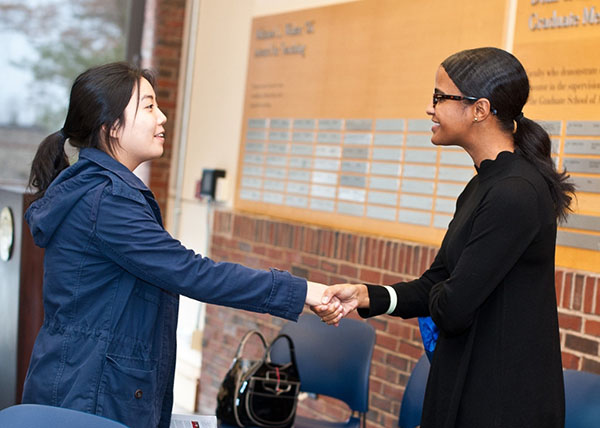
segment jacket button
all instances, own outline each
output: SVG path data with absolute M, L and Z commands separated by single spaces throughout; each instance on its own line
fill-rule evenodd
M 141 399 L 143 394 L 142 390 L 141 389 L 137 389 L 134 394 L 135 398 L 137 399 Z

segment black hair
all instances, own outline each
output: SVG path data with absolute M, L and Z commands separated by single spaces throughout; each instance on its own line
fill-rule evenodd
M 442 62 L 442 66 L 452 81 L 464 95 L 487 99 L 503 130 L 512 135 L 516 125 L 516 131 L 513 136 L 516 152 L 522 155 L 539 170 L 549 187 L 554 202 L 556 217 L 564 221 L 570 209 L 570 205 L 575 188 L 566 171 L 558 172 L 551 156 L 551 141 L 549 135 L 538 123 L 523 116 L 522 110 L 529 96 L 529 81 L 525 70 L 519 60 L 511 54 L 501 49 L 488 47 L 460 51 L 452 55 Z
M 46 137 L 40 144 L 33 160 L 28 185 L 37 189 L 33 199 L 40 198 L 58 174 L 70 165 L 64 150 L 64 144 L 67 138 L 72 146 L 79 148 L 96 148 L 113 155 L 118 140 L 111 137 L 111 130 L 119 130 L 125 123 L 124 113 L 135 88 L 139 88 L 141 78 L 145 78 L 154 87 L 155 78 L 151 71 L 138 68 L 125 62 L 116 62 L 91 68 L 77 77 L 71 89 L 69 105 L 66 118 L 62 129 Z

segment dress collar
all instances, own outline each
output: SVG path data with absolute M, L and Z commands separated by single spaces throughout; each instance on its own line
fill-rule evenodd
M 496 159 L 486 159 L 481 162 L 479 167 L 475 166 L 475 168 L 479 176 L 483 179 L 495 174 L 497 172 L 501 171 L 506 165 L 514 160 L 518 155 L 513 152 L 507 151 L 502 151 L 497 155 Z

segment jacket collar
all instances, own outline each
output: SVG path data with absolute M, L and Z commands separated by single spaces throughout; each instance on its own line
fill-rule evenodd
M 84 148 L 80 150 L 79 159 L 85 159 L 96 164 L 120 177 L 125 183 L 132 187 L 141 191 L 149 191 L 148 187 L 131 171 L 121 163 L 103 151 L 92 148 Z

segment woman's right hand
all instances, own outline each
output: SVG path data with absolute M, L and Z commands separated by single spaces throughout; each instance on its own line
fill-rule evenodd
M 327 287 L 323 293 L 321 305 L 311 306 L 310 309 L 322 319 L 326 323 L 332 325 L 337 325 L 341 319 L 357 308 L 360 307 L 364 308 L 369 307 L 369 299 L 366 285 L 362 284 L 338 284 Z M 338 299 L 342 306 L 342 312 L 334 311 L 329 303 L 333 299 Z

